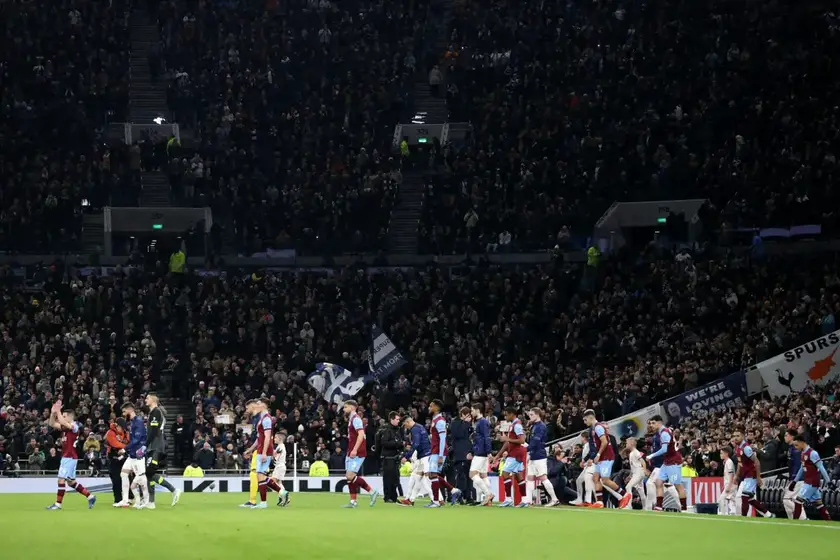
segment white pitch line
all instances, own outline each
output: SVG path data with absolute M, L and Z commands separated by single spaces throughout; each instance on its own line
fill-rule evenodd
M 677 520 L 680 519 L 691 519 L 707 521 L 715 521 L 727 523 L 740 523 L 764 525 L 769 527 L 782 526 L 789 526 L 793 527 L 832 530 L 840 530 L 840 524 L 834 524 L 818 525 L 806 523 L 799 523 L 781 520 L 779 521 L 770 520 L 746 519 L 735 516 L 722 516 L 702 514 L 672 514 L 665 512 L 655 512 L 634 510 L 631 514 L 641 514 L 652 517 Z M 595 512 L 609 512 L 616 513 L 622 511 L 614 508 L 608 508 L 595 510 L 591 510 L 586 508 L 532 508 L 550 511 L 584 513 Z

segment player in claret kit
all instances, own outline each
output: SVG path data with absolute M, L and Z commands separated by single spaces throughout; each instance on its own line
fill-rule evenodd
M 545 413 L 539 408 L 535 407 L 528 412 L 529 424 L 528 457 L 526 483 L 526 493 L 523 497 L 523 502 L 532 503 L 532 495 L 538 485 L 542 486 L 550 498 L 545 507 L 552 507 L 559 504 L 553 485 L 548 478 L 546 446 L 547 438 L 547 428 L 542 419 Z
M 374 506 L 379 495 L 379 491 L 374 489 L 359 475 L 366 456 L 366 438 L 363 420 L 357 412 L 358 404 L 355 400 L 349 400 L 344 403 L 343 410 L 348 416 L 348 452 L 345 462 L 345 468 L 351 500 L 344 508 L 357 508 L 357 494 L 362 489 L 370 493 L 370 507 Z
M 499 441 L 503 443 L 502 447 L 493 458 L 491 463 L 497 463 L 506 451 L 504 467 L 501 477 L 505 488 L 505 499 L 498 507 L 514 507 L 513 484 L 515 478 L 521 495 L 524 499 L 527 491 L 524 473 L 524 465 L 526 457 L 526 449 L 525 445 L 526 439 L 524 427 L 518 417 L 514 407 L 506 407 L 504 412 L 506 420 L 511 424 L 507 434 L 499 437 Z M 528 507 L 528 503 L 523 500 L 518 507 Z
M 736 473 L 736 479 L 740 481 L 741 503 L 741 516 L 748 516 L 750 506 L 754 507 L 759 514 L 765 517 L 774 517 L 756 497 L 757 489 L 761 487 L 761 478 L 758 457 L 750 445 L 744 438 L 742 430 L 733 433 L 732 441 L 735 446 L 735 451 L 738 462 Z
M 454 488 L 445 478 L 442 472 L 445 459 L 448 454 L 447 441 L 447 428 L 446 421 L 441 413 L 443 406 L 442 401 L 436 399 L 431 401 L 428 410 L 432 416 L 431 429 L 431 455 L 429 459 L 429 466 L 428 475 L 431 482 L 433 497 L 433 503 L 438 503 L 438 496 L 443 493 L 443 489 L 449 490 L 451 494 L 451 505 L 455 504 L 461 491 Z
M 596 471 L 594 476 L 595 484 L 596 500 L 592 507 L 601 508 L 607 505 L 603 496 L 603 488 L 618 498 L 618 508 L 624 508 L 632 501 L 632 494 L 620 488 L 611 478 L 615 455 L 610 441 L 608 428 L 605 424 L 599 423 L 592 409 L 587 409 L 584 413 L 584 422 L 589 428 L 589 435 L 590 451 L 595 448 L 596 452 L 593 462 L 596 466 Z
M 655 511 L 663 511 L 665 485 L 671 485 L 676 489 L 680 503 L 682 512 L 687 509 L 686 495 L 682 481 L 682 456 L 676 448 L 676 441 L 671 430 L 664 426 L 664 421 L 660 415 L 655 415 L 650 419 L 656 431 L 654 436 L 655 440 L 654 446 L 658 445 L 658 449 L 646 457 L 651 461 L 662 455 L 663 461 L 657 479 L 654 481 L 656 485 L 656 502 Z
M 252 509 L 267 509 L 267 495 L 269 489 L 279 493 L 284 489 L 277 482 L 269 477 L 268 473 L 274 450 L 273 441 L 274 420 L 268 412 L 269 403 L 268 399 L 261 399 L 256 402 L 257 424 L 257 440 L 256 445 L 257 461 L 256 470 L 258 482 L 258 490 L 261 502 Z
M 821 477 L 830 488 L 833 484 L 818 453 L 809 446 L 801 435 L 796 435 L 794 439 L 794 445 L 801 454 L 801 466 L 795 478 L 789 483 L 789 490 L 793 490 L 796 483 L 800 480 L 804 482 L 795 500 L 793 519 L 799 519 L 803 511 L 806 502 L 811 503 L 817 510 L 822 520 L 828 521 L 832 519 L 822 500 L 822 494 L 820 488 Z
M 61 413 L 62 401 L 58 400 L 52 407 L 48 423 L 52 428 L 62 431 L 62 456 L 58 473 L 58 489 L 55 503 L 47 507 L 48 510 L 61 510 L 63 499 L 67 486 L 86 497 L 88 501 L 88 508 L 93 508 L 96 502 L 96 497 L 90 493 L 84 486 L 76 481 L 76 469 L 78 458 L 76 443 L 81 427 L 74 419 L 74 413 L 69 411 Z

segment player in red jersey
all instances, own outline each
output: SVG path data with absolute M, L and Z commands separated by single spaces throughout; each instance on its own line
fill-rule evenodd
M 268 414 L 269 404 L 268 399 L 259 399 L 256 403 L 255 411 L 258 417 L 257 424 L 257 439 L 256 446 L 257 460 L 256 469 L 259 494 L 261 502 L 251 507 L 255 509 L 267 509 L 267 502 L 268 488 L 279 493 L 284 489 L 275 481 L 269 477 L 269 469 L 273 453 L 273 439 L 274 419 Z
M 96 496 L 90 494 L 84 486 L 76 481 L 76 468 L 78 460 L 78 454 L 75 446 L 81 427 L 74 419 L 74 412 L 70 410 L 63 413 L 61 412 L 62 403 L 60 399 L 52 406 L 48 424 L 56 430 L 61 430 L 63 435 L 62 446 L 62 456 L 58 476 L 58 486 L 56 502 L 46 509 L 51 510 L 61 510 L 63 499 L 67 485 L 87 498 L 89 510 L 93 508 L 96 502 Z
M 799 519 L 806 503 L 810 502 L 817 510 L 821 518 L 826 521 L 830 521 L 831 517 L 822 500 L 822 493 L 820 489 L 821 477 L 825 482 L 829 490 L 833 487 L 833 483 L 818 453 L 809 446 L 800 434 L 794 437 L 794 446 L 801 454 L 801 466 L 796 476 L 790 481 L 789 490 L 792 491 L 799 480 L 804 482 L 795 500 L 793 519 Z
M 759 461 L 757 455 L 753 450 L 750 444 L 744 440 L 743 432 L 739 430 L 733 433 L 732 442 L 735 446 L 735 454 L 737 458 L 736 480 L 740 480 L 741 504 L 741 516 L 748 516 L 750 505 L 763 517 L 776 517 L 755 497 L 762 484 Z
M 353 400 L 346 400 L 343 406 L 343 410 L 348 416 L 348 453 L 345 459 L 345 469 L 351 500 L 344 508 L 357 508 L 356 499 L 361 488 L 370 493 L 370 507 L 374 506 L 379 495 L 379 491 L 374 489 L 359 475 L 366 456 L 366 438 L 364 424 L 361 416 L 357 413 L 358 403 Z
M 591 460 L 596 467 L 593 477 L 595 486 L 596 499 L 591 507 L 602 508 L 606 505 L 604 501 L 603 490 L 605 489 L 617 498 L 619 508 L 625 508 L 632 500 L 632 494 L 622 489 L 611 479 L 613 466 L 615 459 L 615 453 L 609 438 L 608 425 L 598 422 L 594 410 L 588 408 L 584 413 L 584 422 L 589 428 L 590 455 L 595 449 L 595 457 Z
M 655 480 L 656 490 L 656 502 L 655 511 L 663 511 L 665 485 L 670 485 L 677 491 L 682 511 L 687 510 L 687 500 L 681 472 L 683 458 L 676 446 L 677 443 L 670 428 L 665 427 L 663 418 L 659 415 L 655 415 L 650 418 L 656 431 L 654 438 L 656 450 L 647 456 L 648 460 L 652 462 L 659 457 L 662 456 L 662 465 L 658 476 Z
M 451 504 L 455 504 L 460 494 L 460 490 L 454 488 L 446 479 L 442 471 L 445 460 L 448 453 L 447 440 L 447 428 L 446 421 L 441 413 L 444 404 L 438 399 L 433 399 L 429 405 L 428 411 L 432 416 L 430 433 L 431 437 L 431 454 L 429 460 L 428 476 L 432 487 L 432 501 L 428 507 L 436 507 L 440 504 L 439 496 L 446 488 L 451 494 Z
M 526 437 L 524 428 L 517 416 L 515 407 L 505 407 L 505 418 L 511 424 L 507 434 L 498 438 L 503 443 L 502 447 L 490 462 L 495 463 L 507 452 L 503 471 L 501 477 L 505 486 L 506 497 L 499 507 L 514 507 L 514 502 L 512 489 L 514 480 L 516 480 L 521 496 L 525 496 L 527 491 L 524 468 L 526 457 L 526 449 L 525 445 Z M 529 507 L 528 501 L 522 501 L 519 507 Z

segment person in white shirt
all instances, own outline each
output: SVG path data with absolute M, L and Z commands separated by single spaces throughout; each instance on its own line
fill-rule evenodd
M 736 504 L 736 495 L 738 487 L 738 483 L 735 478 L 736 468 L 735 464 L 731 457 L 732 451 L 728 446 L 720 450 L 721 459 L 723 463 L 723 488 L 718 501 L 718 511 L 719 515 L 737 515 Z
M 644 456 L 637 448 L 637 439 L 632 437 L 626 440 L 626 446 L 624 452 L 629 461 L 631 473 L 630 478 L 626 486 L 627 491 L 631 492 L 635 490 L 641 500 L 645 499 L 644 479 L 646 472 L 646 465 L 644 460 Z M 626 506 L 625 509 L 632 509 L 632 503 Z
M 589 457 L 590 451 L 588 441 L 588 431 L 583 431 L 580 436 L 583 443 L 583 448 L 581 466 L 583 470 L 576 480 L 576 485 L 578 494 L 578 498 L 570 504 L 577 505 L 591 504 L 591 499 L 595 490 L 594 478 L 593 477 L 596 471 L 596 467 L 594 463 L 587 465 L 587 457 Z
M 283 488 L 283 480 L 286 474 L 287 452 L 285 443 L 287 436 L 286 430 L 280 430 L 275 436 L 274 441 L 275 445 L 273 457 L 274 459 L 274 469 L 271 476 L 283 490 L 279 493 L 278 505 L 285 507 L 289 504 L 290 500 L 288 491 Z

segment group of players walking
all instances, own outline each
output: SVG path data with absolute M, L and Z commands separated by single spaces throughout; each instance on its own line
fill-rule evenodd
M 133 508 L 138 509 L 155 509 L 155 490 L 158 485 L 172 493 L 172 507 L 180 501 L 181 492 L 165 479 L 161 472 L 166 451 L 164 431 L 166 420 L 157 395 L 150 393 L 144 400 L 149 412 L 146 419 L 137 414 L 134 405 L 127 403 L 121 409 L 123 417 L 119 423 L 127 425 L 128 442 L 115 459 L 122 462 L 120 475 L 122 500 L 113 504 L 114 507 L 124 508 L 133 507 L 128 498 L 131 490 L 135 497 Z M 72 410 L 62 412 L 62 403 L 59 399 L 52 407 L 48 422 L 50 426 L 62 432 L 62 457 L 58 474 L 58 489 L 55 503 L 46 509 L 60 511 L 67 486 L 87 498 L 90 509 L 96 504 L 96 496 L 89 493 L 84 486 L 76 481 L 78 454 L 76 443 L 82 427 L 76 420 Z
M 628 438 L 621 454 L 629 460 L 630 476 L 623 487 L 611 478 L 616 456 L 607 425 L 598 421 L 593 410 L 583 412 L 587 429 L 580 433 L 583 449 L 580 475 L 577 480 L 579 498 L 571 504 L 602 509 L 613 495 L 619 508 L 630 508 L 634 491 L 648 510 L 663 511 L 667 493 L 683 512 L 688 506 L 681 472 L 683 460 L 671 429 L 665 426 L 661 416 L 653 416 L 648 423 L 650 453 L 642 453 L 635 438 Z M 538 487 L 548 495 L 547 507 L 559 505 L 555 489 L 548 478 L 546 449 L 547 427 L 543 421 L 544 411 L 535 407 L 527 411 L 528 425 L 524 427 L 514 407 L 505 408 L 506 432 L 496 438 L 503 446 L 494 454 L 490 424 L 479 402 L 458 411 L 462 420 L 473 424 L 469 473 L 481 505 L 491 506 L 496 498 L 489 481 L 489 470 L 504 460 L 501 476 L 505 497 L 498 507 L 530 508 Z M 120 474 L 123 499 L 113 506 L 130 508 L 129 489 L 135 494 L 134 509 L 155 509 L 155 486 L 161 486 L 172 492 L 172 506 L 178 503 L 181 494 L 159 473 L 165 454 L 165 416 L 154 393 L 144 399 L 149 412 L 146 422 L 129 403 L 121 408 L 130 433 Z M 442 472 L 448 451 L 446 422 L 440 400 L 430 402 L 431 434 L 410 416 L 402 420 L 411 444 L 401 461 L 411 463 L 408 492 L 398 505 L 412 507 L 419 496 L 428 495 L 431 499 L 426 508 L 441 508 L 444 489 L 449 491 L 454 505 L 462 493 L 448 482 Z M 268 412 L 269 401 L 257 398 L 245 404 L 253 426 L 254 441 L 244 455 L 251 460 L 251 496 L 242 508 L 266 509 L 269 490 L 278 493 L 278 506 L 288 506 L 291 496 L 282 484 L 286 473 L 286 430 L 275 431 L 275 422 Z M 720 450 L 724 468 L 724 485 L 719 502 L 720 514 L 747 516 L 751 508 L 763 517 L 774 517 L 755 496 L 762 483 L 757 455 L 739 430 L 732 435 L 733 447 Z M 790 518 L 803 520 L 806 503 L 813 506 L 823 520 L 831 519 L 822 501 L 820 486 L 821 478 L 830 484 L 830 478 L 817 452 L 792 429 L 785 434 L 785 440 L 791 447 L 791 478 L 784 500 Z M 47 509 L 60 510 L 67 487 L 85 496 L 91 509 L 97 498 L 76 480 L 77 451 L 76 443 L 81 427 L 70 410 L 62 413 L 60 399 L 52 407 L 48 424 L 64 433 L 56 502 Z M 342 406 L 348 422 L 348 453 L 344 464 L 351 501 L 344 507 L 357 508 L 357 496 L 363 490 L 370 495 L 370 507 L 375 505 L 380 493 L 359 475 L 368 452 L 364 424 L 355 401 L 348 400 Z M 514 483 L 522 500 L 514 506 Z

